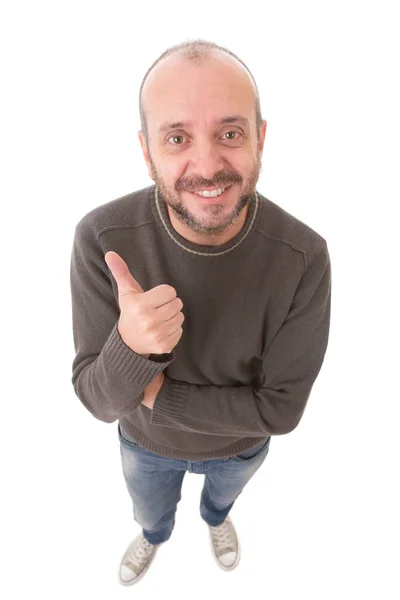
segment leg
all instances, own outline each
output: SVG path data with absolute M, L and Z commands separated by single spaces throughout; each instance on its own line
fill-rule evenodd
M 245 486 L 260 467 L 266 458 L 269 450 L 271 436 L 267 440 L 263 439 L 258 445 L 240 454 L 218 462 L 206 475 L 202 492 L 200 506 L 200 512 L 203 519 L 209 526 L 217 526 L 224 522 L 235 501 L 242 491 Z
M 176 468 L 178 461 L 161 457 L 142 448 L 122 434 L 118 425 L 118 431 L 123 472 L 128 491 L 132 499 L 134 518 L 142 527 L 144 537 L 152 544 L 159 544 L 167 541 L 170 537 L 175 524 L 175 516 L 177 505 L 181 498 L 181 491 L 185 470 Z

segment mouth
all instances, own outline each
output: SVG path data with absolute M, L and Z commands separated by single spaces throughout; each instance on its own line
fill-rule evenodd
M 229 184 L 228 186 L 224 186 L 216 187 L 212 189 L 203 189 L 196 192 L 187 192 L 194 196 L 201 201 L 205 203 L 217 203 L 224 201 L 228 195 L 229 191 L 233 184 Z

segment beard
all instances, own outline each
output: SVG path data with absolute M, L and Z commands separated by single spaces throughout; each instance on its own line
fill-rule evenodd
M 183 177 L 174 186 L 168 185 L 158 171 L 149 153 L 149 158 L 151 166 L 151 176 L 158 188 L 163 201 L 172 209 L 179 220 L 194 231 L 205 236 L 214 236 L 230 228 L 239 218 L 243 210 L 250 202 L 256 187 L 262 167 L 261 152 L 257 152 L 256 160 L 249 176 L 243 185 L 243 178 L 237 173 L 226 171 L 220 171 L 213 179 L 209 180 L 199 177 Z M 189 210 L 181 198 L 180 191 L 194 191 L 206 187 L 217 186 L 224 187 L 236 183 L 241 186 L 238 199 L 235 205 L 222 222 L 215 224 L 210 223 L 210 216 L 218 216 L 221 211 L 226 212 L 225 203 L 217 204 L 211 204 L 207 206 L 207 216 L 200 220 L 198 216 Z

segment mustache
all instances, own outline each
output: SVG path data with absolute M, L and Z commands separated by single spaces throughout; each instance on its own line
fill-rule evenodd
M 241 183 L 243 178 L 236 174 L 223 172 L 225 173 L 218 174 L 212 179 L 209 180 L 207 179 L 196 177 L 189 177 L 180 179 L 176 185 L 176 190 L 191 191 L 189 192 L 195 191 L 204 187 L 210 187 L 217 186 L 221 185 L 221 187 L 229 185 L 235 183 Z

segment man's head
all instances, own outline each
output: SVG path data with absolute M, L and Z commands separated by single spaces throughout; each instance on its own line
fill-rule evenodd
M 139 136 L 150 177 L 154 180 L 167 204 L 169 215 L 183 230 L 194 232 L 198 238 L 210 238 L 232 229 L 232 224 L 242 222 L 259 177 L 267 121 L 262 120 L 257 86 L 250 72 L 241 60 L 228 50 L 210 42 L 197 40 L 174 46 L 162 54 L 147 71 L 140 89 L 139 100 L 142 129 Z M 204 199 L 195 192 L 199 190 L 228 187 L 220 198 Z

